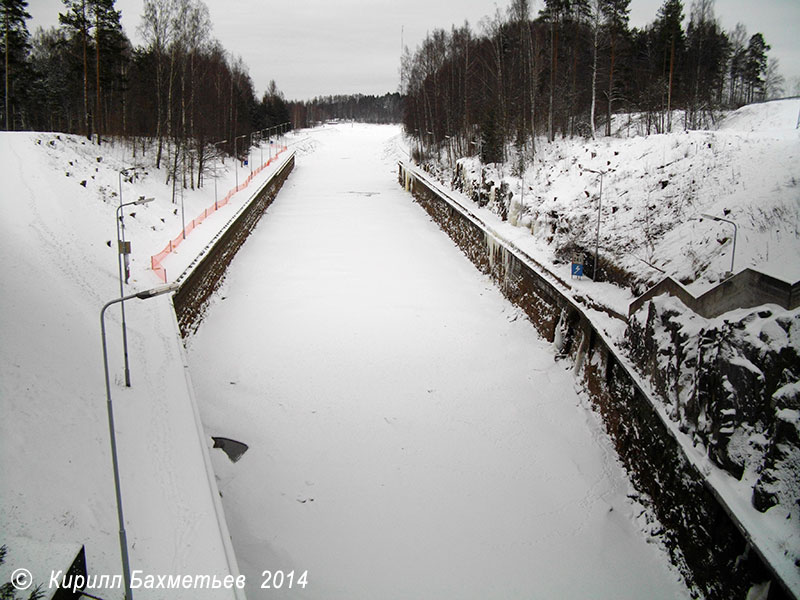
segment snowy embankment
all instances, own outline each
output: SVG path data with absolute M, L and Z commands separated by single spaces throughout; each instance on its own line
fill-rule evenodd
M 212 455 L 241 568 L 248 577 L 248 598 L 262 598 L 686 598 L 689 594 L 657 542 L 657 525 L 628 495 L 632 490 L 597 419 L 575 385 L 571 364 L 555 361 L 552 349 L 437 227 L 396 181 L 396 127 L 342 125 L 313 131 L 293 173 L 234 262 L 200 329 L 188 342 L 189 361 L 204 424 L 210 435 L 229 437 L 248 444 L 249 450 L 234 464 L 221 451 Z M 261 589 L 265 571 L 308 575 L 304 586 Z
M 119 200 L 120 171 L 135 164 L 143 165 L 121 182 L 124 202 L 146 196 L 156 201 L 124 209 L 126 239 L 132 242 L 131 278 L 126 294 L 160 284 L 150 268 L 150 258 L 181 230 L 181 197 L 173 204 L 171 186 L 164 184 L 165 171 L 153 168 L 153 150 L 132 157 L 129 145 L 94 145 L 76 136 L 41 133 L 0 133 L 0 178 L 4 181 L 0 233 L 3 291 L 0 295 L 0 437 L 2 444 L 0 503 L 0 542 L 10 549 L 0 579 L 5 583 L 14 567 L 30 568 L 37 582 L 48 586 L 51 569 L 66 569 L 68 564 L 53 561 L 58 548 L 86 546 L 89 574 L 118 575 L 121 569 L 104 386 L 99 317 L 102 304 L 119 296 L 115 219 Z M 112 390 L 131 568 L 147 575 L 224 575 L 237 572 L 223 521 L 217 522 L 218 496 L 204 460 L 206 440 L 200 436 L 172 307 L 165 296 L 146 301 L 132 300 L 125 304 L 132 387 L 124 387 L 120 311 L 116 305 L 106 313 Z M 270 170 L 190 235 L 194 244 L 204 245 L 217 231 L 214 218 L 224 224 Z M 205 189 L 184 192 L 183 205 L 188 221 L 214 202 L 214 187 L 209 173 Z M 170 598 L 232 597 L 231 591 L 170 590 Z M 189 243 L 169 259 L 171 279 L 191 260 Z M 235 184 L 231 160 L 219 168 L 219 197 Z M 93 592 L 107 599 L 122 598 L 122 589 L 104 589 Z M 161 597 L 164 593 L 141 590 L 136 597 Z
M 469 176 L 464 194 L 451 192 L 475 214 L 560 279 L 566 293 L 583 304 L 598 329 L 605 331 L 625 355 L 629 349 L 625 323 L 591 307 L 604 306 L 624 316 L 635 292 L 667 275 L 684 281 L 695 295 L 717 282 L 731 266 L 732 226 L 700 218 L 704 213 L 732 219 L 739 225 L 734 271 L 751 266 L 792 284 L 800 279 L 797 259 L 800 254 L 800 132 L 796 129 L 800 99 L 746 107 L 726 117 L 718 131 L 689 132 L 633 138 L 561 141 L 539 145 L 536 164 L 526 173 L 524 201 L 519 203 L 520 178 L 503 176 L 514 196 L 508 206 L 508 221 L 500 219 L 504 209 L 499 200 L 472 202 L 480 185 L 480 166 L 472 159 L 462 161 Z M 790 364 L 800 351 L 797 335 L 800 309 L 789 311 L 773 305 L 757 309 L 733 311 L 714 319 L 702 319 L 672 300 L 673 314 L 657 313 L 664 304 L 658 302 L 655 331 L 647 328 L 645 356 L 658 365 L 656 375 L 644 371 L 644 361 L 630 365 L 643 375 L 643 382 L 664 405 L 657 406 L 692 460 L 702 470 L 794 593 L 800 590 L 800 524 L 797 433 L 800 429 L 797 362 Z M 599 252 L 628 274 L 626 286 L 570 278 L 569 252 L 575 247 L 594 250 L 599 188 L 598 176 L 586 169 L 604 170 Z M 501 173 L 494 166 L 483 171 L 484 181 L 500 182 Z M 705 345 L 705 364 L 699 364 L 698 346 Z M 710 351 L 720 347 L 718 358 Z
M 512 175 L 510 167 L 483 166 L 475 159 L 462 159 L 465 193 L 475 199 L 482 186 L 490 188 L 504 181 L 513 197 L 505 210 L 500 199 L 488 203 L 487 210 L 498 214 L 507 209 L 509 223 L 525 229 L 515 236 L 530 238 L 525 250 L 555 266 L 568 278 L 571 253 L 578 249 L 593 255 L 596 241 L 601 178 L 594 171 L 604 171 L 600 216 L 599 253 L 610 265 L 627 273 L 628 287 L 638 294 L 667 275 L 685 284 L 697 296 L 730 270 L 733 241 L 733 226 L 701 217 L 704 213 L 733 220 L 738 226 L 734 271 L 750 266 L 788 282 L 800 281 L 800 268 L 796 259 L 800 254 L 800 131 L 796 127 L 800 106 L 800 98 L 744 107 L 724 118 L 717 131 L 683 131 L 669 134 L 632 136 L 637 130 L 620 123 L 618 136 L 593 140 L 559 139 L 552 143 L 538 143 L 534 163 L 528 166 L 524 179 Z M 627 299 L 598 297 L 622 314 L 627 314 Z

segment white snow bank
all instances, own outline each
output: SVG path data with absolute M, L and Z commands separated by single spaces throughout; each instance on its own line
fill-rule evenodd
M 3 290 L 0 294 L 0 438 L 2 444 L 0 502 L 0 530 L 9 546 L 8 567 L 25 567 L 17 561 L 39 560 L 30 570 L 56 568 L 47 548 L 85 543 L 90 574 L 121 574 L 113 482 L 110 460 L 99 321 L 100 306 L 119 295 L 115 223 L 121 168 L 141 164 L 131 181 L 122 181 L 124 201 L 155 196 L 155 203 L 125 209 L 126 238 L 132 242 L 131 279 L 126 294 L 159 283 L 149 267 L 149 258 L 180 230 L 180 202 L 172 203 L 164 172 L 153 168 L 153 149 L 131 157 L 130 146 L 106 145 L 99 148 L 79 137 L 44 133 L 1 133 L 0 138 L 0 176 L 4 182 L 0 238 Z M 125 512 L 132 567 L 152 575 L 223 575 L 236 572 L 224 523 L 217 523 L 217 493 L 203 459 L 207 442 L 199 433 L 172 309 L 166 296 L 144 302 L 136 300 L 125 303 L 132 387 L 122 384 L 123 357 L 118 306 L 106 313 L 110 363 Z M 187 217 L 196 214 L 215 200 L 213 182 L 209 175 L 205 189 L 184 192 L 183 204 Z M 47 553 L 30 559 L 15 551 L 14 540 L 26 539 Z M 230 160 L 220 167 L 219 190 L 233 188 L 234 174 Z M 210 222 L 196 229 L 192 237 L 199 242 L 216 234 Z M 170 598 L 198 598 L 198 590 L 170 590 Z M 231 591 L 213 590 L 202 593 L 203 598 L 232 598 Z M 122 598 L 122 589 L 95 591 L 105 599 Z M 241 192 L 229 204 L 231 212 L 248 198 Z
M 725 116 L 719 125 L 720 130 L 733 130 L 740 131 L 780 133 L 787 135 L 800 124 L 800 99 L 793 98 L 766 102 L 758 104 L 747 105 Z
M 800 98 L 747 106 L 731 114 L 719 131 L 687 131 L 638 137 L 583 139 L 563 139 L 537 144 L 536 155 L 522 179 L 503 167 L 483 166 L 474 158 L 460 160 L 473 184 L 506 182 L 513 195 L 510 212 L 521 233 L 537 240 L 546 260 L 569 275 L 568 266 L 552 257 L 555 251 L 572 243 L 593 254 L 596 240 L 598 212 L 600 217 L 600 254 L 639 281 L 638 292 L 668 275 L 684 283 L 696 294 L 719 282 L 733 260 L 735 272 L 749 266 L 791 282 L 800 281 L 800 268 L 796 259 L 800 254 L 800 131 L 796 127 Z M 735 258 L 733 253 L 733 226 L 701 217 L 704 213 L 731 219 L 738 224 Z M 600 203 L 600 177 L 588 169 L 605 172 Z M 498 209 L 490 203 L 486 212 Z

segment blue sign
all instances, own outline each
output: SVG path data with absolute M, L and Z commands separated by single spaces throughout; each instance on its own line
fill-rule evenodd
M 573 277 L 582 277 L 583 273 L 583 266 L 585 265 L 578 263 L 572 263 L 572 271 L 571 273 Z

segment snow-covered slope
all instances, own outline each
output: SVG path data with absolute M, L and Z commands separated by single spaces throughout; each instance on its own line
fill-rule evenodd
M 157 198 L 153 203 L 125 209 L 126 237 L 133 247 L 129 293 L 161 283 L 149 269 L 149 257 L 181 230 L 181 203 L 171 203 L 172 189 L 152 164 L 153 153 L 132 155 L 130 146 L 94 145 L 76 136 L 35 133 L 1 133 L 0 138 L 0 178 L 3 182 L 0 227 L 0 260 L 3 284 L 0 298 L 0 438 L 3 447 L 0 462 L 0 544 L 8 544 L 7 564 L 0 569 L 0 580 L 5 583 L 12 568 L 24 567 L 42 575 L 69 565 L 52 563 L 47 548 L 86 544 L 89 573 L 115 575 L 121 571 L 104 386 L 99 317 L 101 305 L 119 295 L 115 221 L 121 170 L 135 163 L 145 166 L 121 182 L 125 202 L 144 196 Z M 205 441 L 199 435 L 170 302 L 163 297 L 125 303 L 132 388 L 124 387 L 119 308 L 113 306 L 106 315 L 110 365 L 131 566 L 148 574 L 224 575 L 234 571 L 227 535 L 215 519 L 218 500 L 203 459 Z M 182 203 L 188 220 L 214 201 L 214 186 L 209 184 L 200 192 L 187 191 Z M 231 591 L 172 590 L 169 597 L 231 597 Z M 231 161 L 220 173 L 220 196 L 234 185 Z M 248 191 L 241 191 L 226 209 L 232 214 L 246 199 Z M 217 232 L 211 223 L 192 232 L 197 239 Z M 20 564 L 23 548 L 42 548 L 27 559 L 38 564 Z M 123 589 L 94 591 L 103 598 L 122 598 Z
M 738 225 L 734 272 L 751 266 L 790 282 L 800 280 L 800 267 L 795 257 L 800 256 L 800 130 L 796 129 L 800 98 L 743 107 L 725 118 L 717 131 L 684 131 L 659 135 L 624 137 L 624 127 L 618 136 L 590 140 L 564 139 L 538 144 L 535 159 L 522 180 L 495 167 L 483 167 L 474 159 L 462 159 L 468 181 L 466 191 L 477 190 L 483 181 L 505 181 L 514 197 L 507 204 L 509 222 L 531 229 L 534 237 L 563 259 L 575 247 L 594 253 L 600 197 L 600 176 L 592 171 L 604 171 L 599 236 L 600 255 L 629 274 L 629 281 L 638 293 L 667 274 L 685 283 L 697 294 L 716 282 L 731 268 L 733 226 L 701 217 L 704 213 L 732 220 Z M 501 213 L 500 200 L 488 206 Z

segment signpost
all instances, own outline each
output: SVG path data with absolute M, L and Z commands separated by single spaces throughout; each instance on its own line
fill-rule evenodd
M 582 254 L 573 255 L 571 266 L 571 277 L 581 279 L 583 275 L 584 259 Z

